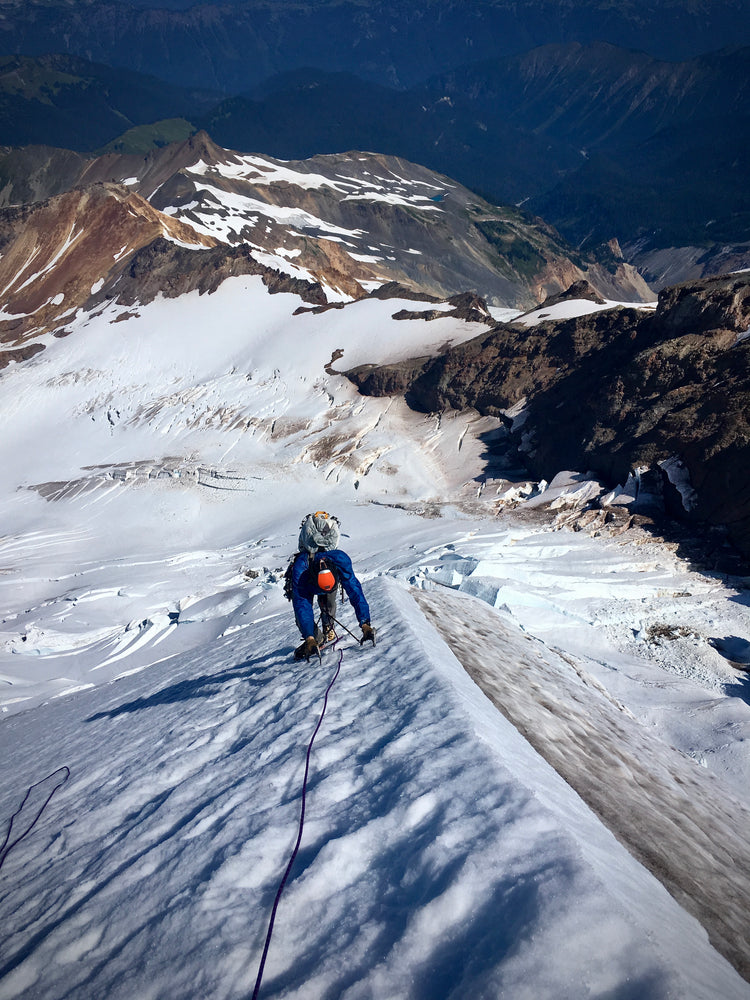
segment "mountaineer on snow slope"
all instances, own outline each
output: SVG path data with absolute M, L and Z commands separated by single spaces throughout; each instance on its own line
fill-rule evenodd
M 304 641 L 295 651 L 295 659 L 307 659 L 317 653 L 323 644 L 336 639 L 335 624 L 337 589 L 341 586 L 349 598 L 362 631 L 362 641 L 375 641 L 375 633 L 370 623 L 370 610 L 359 581 L 354 573 L 350 557 L 338 547 L 340 528 L 338 520 L 323 510 L 309 515 L 302 521 L 298 545 L 299 551 L 294 557 L 287 572 L 285 591 L 292 602 L 296 622 Z M 321 614 L 320 628 L 316 627 L 313 601 L 316 596 Z

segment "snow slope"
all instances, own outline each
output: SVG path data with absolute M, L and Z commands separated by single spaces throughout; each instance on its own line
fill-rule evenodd
M 235 278 L 214 292 L 78 317 L 69 336 L 0 375 L 4 432 L 0 446 L 0 744 L 6 765 L 0 809 L 7 826 L 28 788 L 38 782 L 13 825 L 11 843 L 70 769 L 34 827 L 2 861 L 0 997 L 248 997 L 253 989 L 273 899 L 296 837 L 305 756 L 337 658 L 300 666 L 289 655 L 298 638 L 279 584 L 303 514 L 322 506 L 335 511 L 371 604 L 379 645 L 362 650 L 345 636 L 343 660 L 313 752 L 302 847 L 281 901 L 260 996 L 286 997 L 748 997 L 746 912 L 750 891 L 738 873 L 726 908 L 706 911 L 704 890 L 727 857 L 744 866 L 750 713 L 746 676 L 731 659 L 750 639 L 743 582 L 716 580 L 685 565 L 667 546 L 634 532 L 612 539 L 554 530 L 554 514 L 538 508 L 497 516 L 486 448 L 498 422 L 467 414 L 424 417 L 389 399 L 362 399 L 336 370 L 423 353 L 477 333 L 456 319 L 393 321 L 402 303 L 365 300 L 325 314 L 292 315 L 300 301 L 290 295 L 268 296 L 257 278 Z M 703 807 L 657 838 L 681 860 L 669 895 L 637 848 L 654 836 L 646 808 L 660 788 L 676 796 L 688 776 Z M 615 816 L 626 800 L 642 839 L 625 849 Z M 596 764 L 572 752 L 606 737 L 609 750 Z M 490 621 L 501 638 L 465 648 Z M 560 777 L 548 742 L 570 767 Z
M 303 847 L 280 907 L 260 995 L 287 997 L 643 996 L 745 997 L 749 989 L 708 944 L 703 931 L 617 842 L 571 790 L 482 696 L 400 586 L 385 578 L 367 588 L 382 635 L 375 650 L 343 643 L 343 663 L 314 752 Z M 295 638 L 283 600 L 274 592 L 265 608 L 264 621 L 148 671 L 35 710 L 32 721 L 25 713 L 6 720 L 1 734 L 6 753 L 12 749 L 19 788 L 65 764 L 72 775 L 48 807 L 43 826 L 11 852 L 5 865 L 5 939 L 0 996 L 86 997 L 248 996 L 253 986 L 273 896 L 296 834 L 304 753 L 336 663 L 336 650 L 302 668 L 289 657 Z M 6 787 L 1 803 L 7 813 L 17 798 Z
M 634 303 L 609 300 L 600 303 L 585 299 L 567 299 L 549 306 L 542 306 L 538 309 L 532 310 L 516 318 L 516 322 L 528 327 L 534 327 L 545 321 L 558 321 L 594 313 L 618 307 L 633 307 Z M 649 303 L 639 303 L 638 308 L 650 310 L 655 310 L 656 302 Z

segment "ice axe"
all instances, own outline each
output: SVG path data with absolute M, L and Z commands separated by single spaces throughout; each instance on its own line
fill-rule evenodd
M 364 636 L 358 639 L 356 635 L 345 625 L 332 616 L 329 616 L 334 623 L 338 625 L 343 629 L 354 639 L 362 646 L 367 641 Z M 373 647 L 375 644 L 375 632 L 373 628 L 372 633 L 372 639 Z

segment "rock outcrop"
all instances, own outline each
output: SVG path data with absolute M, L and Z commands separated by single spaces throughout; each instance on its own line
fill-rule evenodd
M 392 366 L 359 368 L 348 375 L 367 394 L 403 394 L 412 407 L 425 411 L 473 407 L 483 413 L 502 416 L 515 407 L 512 424 L 518 446 L 531 473 L 549 480 L 561 469 L 592 470 L 611 484 L 624 483 L 633 468 L 663 468 L 673 512 L 697 522 L 726 525 L 739 549 L 750 554 L 750 275 L 738 274 L 682 284 L 662 291 L 655 313 L 624 307 L 530 327 L 517 324 L 504 325 L 434 358 L 415 359 Z
M 33 339 L 61 329 L 92 296 L 93 290 L 112 283 L 122 272 L 133 255 L 155 240 L 165 237 L 196 249 L 214 246 L 217 241 L 159 212 L 140 196 L 119 185 L 95 184 L 66 192 L 38 205 L 4 213 L 0 219 L 0 241 L 3 250 L 0 260 L 0 286 L 3 290 L 3 308 L 0 314 L 0 343 L 16 349 Z M 1 365 L 18 357 L 3 352 Z

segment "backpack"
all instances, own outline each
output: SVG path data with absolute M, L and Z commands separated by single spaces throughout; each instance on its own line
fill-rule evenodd
M 300 552 L 296 552 L 291 558 L 285 572 L 283 591 L 285 598 L 289 601 L 291 601 L 293 596 L 293 589 L 292 574 L 294 563 Z
M 291 558 L 286 570 L 284 578 L 284 596 L 291 602 L 293 594 L 292 573 L 294 563 L 300 552 L 307 552 L 308 558 L 320 551 L 338 548 L 340 533 L 340 522 L 336 517 L 324 511 L 317 511 L 306 516 L 301 523 L 298 544 L 298 550 Z
M 306 516 L 301 523 L 298 545 L 300 551 L 306 551 L 312 555 L 321 550 L 329 550 L 338 548 L 340 533 L 340 525 L 338 519 L 324 511 L 318 511 Z
M 324 592 L 332 592 L 337 586 L 341 587 L 340 582 L 335 574 L 327 565 L 324 560 L 321 560 L 319 568 L 318 579 L 318 584 Z M 283 593 L 286 599 L 291 601 L 293 597 L 293 582 L 292 577 L 294 564 L 300 552 L 298 551 L 291 558 L 286 569 L 284 577 Z M 311 560 L 310 554 L 308 552 L 308 567 Z M 343 599 L 343 588 L 341 588 L 341 595 Z

